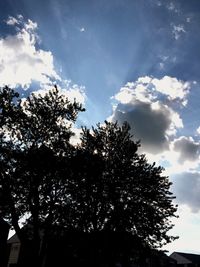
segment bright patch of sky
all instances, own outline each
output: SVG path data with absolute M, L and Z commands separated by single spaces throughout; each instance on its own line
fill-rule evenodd
M 198 33 L 200 25 L 200 4 L 199 0 L 184 1 L 180 0 L 122 0 L 100 1 L 44 0 L 16 1 L 0 1 L 0 86 L 8 85 L 19 90 L 24 97 L 32 91 L 37 91 L 41 93 L 56 84 L 62 93 L 66 94 L 71 100 L 75 99 L 83 104 L 86 110 L 78 119 L 77 126 L 74 130 L 77 134 L 72 141 L 77 142 L 80 133 L 79 126 L 84 125 L 91 126 L 106 119 L 119 122 L 128 121 L 135 139 L 141 140 L 141 151 L 147 154 L 148 159 L 164 166 L 173 184 L 172 190 L 177 197 L 176 201 L 179 205 L 180 218 L 175 223 L 174 231 L 181 239 L 166 247 L 172 252 L 174 250 L 200 253 L 197 244 L 198 240 L 197 229 L 200 225 L 200 123 L 200 107 L 199 103 L 200 95 L 200 37 Z

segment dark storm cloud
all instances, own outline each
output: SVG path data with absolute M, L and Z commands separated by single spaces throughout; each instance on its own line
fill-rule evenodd
M 183 128 L 183 125 L 180 112 L 177 108 L 186 107 L 187 103 L 187 98 L 190 91 L 191 83 L 182 81 L 174 77 L 166 76 L 159 79 L 151 76 L 147 76 L 143 77 L 139 77 L 136 81 L 126 83 L 112 99 L 116 100 L 118 104 L 114 109 L 111 119 L 122 123 L 126 121 L 130 124 L 135 138 L 141 140 L 142 148 L 143 152 L 149 152 L 153 154 L 157 154 L 169 149 L 169 145 L 171 141 L 175 136 L 178 128 Z
M 165 106 L 160 106 L 159 109 L 153 109 L 151 104 L 138 101 L 133 104 L 119 104 L 116 109 L 113 115 L 113 121 L 117 121 L 120 123 L 126 121 L 130 124 L 133 134 L 135 138 L 141 140 L 142 148 L 144 150 L 153 153 L 159 153 L 164 150 L 168 149 L 169 143 L 168 145 L 168 140 L 166 135 L 166 131 L 170 128 L 171 122 L 171 114 L 170 109 Z

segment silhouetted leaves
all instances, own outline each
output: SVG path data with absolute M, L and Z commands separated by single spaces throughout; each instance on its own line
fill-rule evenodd
M 72 103 L 55 88 L 45 93 L 44 96 L 32 94 L 26 99 L 18 99 L 19 95 L 15 92 L 7 87 L 0 90 L 0 124 L 1 128 L 0 133 L 0 189 L 1 211 L 3 215 L 12 225 L 22 243 L 31 238 L 35 241 L 35 247 L 39 249 L 41 237 L 41 226 L 44 230 L 43 235 L 50 234 L 53 226 L 59 224 L 62 213 L 62 206 L 64 205 L 66 211 L 67 185 L 69 177 L 67 170 L 70 158 L 73 154 L 75 149 L 69 142 L 70 138 L 73 134 L 71 130 L 72 123 L 75 122 L 78 113 L 84 110 L 81 105 L 76 102 Z M 29 230 L 28 237 L 25 233 L 19 226 L 20 219 L 28 216 L 28 221 L 32 226 L 32 237 Z
M 45 253 L 51 253 L 53 240 L 59 239 L 62 244 L 65 237 L 70 239 L 66 242 L 67 250 L 72 252 L 68 257 L 73 262 L 75 257 L 79 257 L 74 262 L 91 266 L 100 266 L 106 262 L 111 265 L 119 261 L 124 262 L 124 266 L 130 262 L 131 254 L 135 257 L 145 247 L 158 247 L 173 240 L 173 236 L 168 236 L 168 230 L 172 228 L 170 218 L 175 216 L 176 208 L 172 203 L 173 197 L 169 190 L 171 184 L 166 176 L 162 175 L 162 168 L 148 163 L 144 155 L 138 155 L 139 142 L 135 142 L 129 132 L 130 128 L 126 122 L 120 128 L 117 123 L 106 122 L 91 129 L 82 128 L 81 145 L 74 146 L 69 142 L 73 134 L 71 130 L 72 125 L 76 120 L 78 113 L 85 110 L 76 102 L 72 103 L 55 88 L 47 92 L 43 95 L 33 94 L 26 99 L 20 99 L 18 93 L 7 87 L 0 90 L 0 211 L 3 218 L 9 221 L 16 232 L 24 248 L 32 241 L 33 266 L 40 266 L 45 258 Z M 24 228 L 19 227 L 20 219 L 27 217 Z M 92 250 L 93 260 L 89 255 Z M 76 241 L 72 243 L 73 235 Z M 135 248 L 140 247 L 139 251 Z
M 175 216 L 176 208 L 172 203 L 173 197 L 169 189 L 171 184 L 166 176 L 162 175 L 162 168 L 148 163 L 144 155 L 140 155 L 136 152 L 140 144 L 138 142 L 134 142 L 129 132 L 129 127 L 126 122 L 121 128 L 115 123 L 105 122 L 104 126 L 99 124 L 91 130 L 83 128 L 82 142 L 79 148 L 76 161 L 80 163 L 75 170 L 75 178 L 74 187 L 72 191 L 74 202 L 72 213 L 74 212 L 74 224 L 79 230 L 89 232 L 107 230 L 105 231 L 126 232 L 138 237 L 146 243 L 153 247 L 160 246 L 164 243 L 167 243 L 174 238 L 167 235 L 168 231 L 172 226 L 169 218 Z

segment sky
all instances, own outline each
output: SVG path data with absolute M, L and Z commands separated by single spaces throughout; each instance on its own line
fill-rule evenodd
M 200 253 L 199 241 L 200 237 L 200 91 L 200 0 L 61 0 L 5 0 L 0 2 L 0 86 L 8 85 L 17 89 L 23 97 L 34 91 L 44 92 L 56 84 L 62 92 L 68 96 L 70 100 L 77 99 L 87 110 L 78 117 L 75 132 L 82 126 L 90 127 L 105 120 L 122 122 L 126 121 L 130 124 L 135 140 L 141 140 L 140 152 L 146 154 L 149 161 L 165 167 L 165 173 L 173 183 L 171 189 L 176 196 L 176 202 L 179 206 L 178 211 L 179 218 L 173 221 L 175 225 L 171 233 L 178 235 L 179 239 L 165 247 L 169 252 L 178 251 L 196 253 Z

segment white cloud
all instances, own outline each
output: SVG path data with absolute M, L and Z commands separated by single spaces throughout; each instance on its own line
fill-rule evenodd
M 136 100 L 147 103 L 150 103 L 153 97 L 152 91 L 150 90 L 149 90 L 148 86 L 149 82 L 150 84 L 151 78 L 146 76 L 147 77 L 141 77 L 135 82 L 129 82 L 123 87 L 120 90 L 114 97 L 114 99 L 118 100 L 119 102 L 123 104 L 127 104 Z
M 143 102 L 150 103 L 154 100 L 158 99 L 158 92 L 164 96 L 169 100 L 177 100 L 186 106 L 187 101 L 186 99 L 190 89 L 190 83 L 179 80 L 175 77 L 165 76 L 163 78 L 159 79 L 147 76 L 143 77 L 139 77 L 136 82 L 129 82 L 123 87 L 120 90 L 114 97 L 115 99 L 124 104 L 128 103 L 136 99 Z
M 37 23 L 32 21 L 29 19 L 28 18 L 28 22 L 24 24 L 26 30 L 28 31 L 29 30 L 33 30 L 37 29 Z
M 38 82 L 42 85 L 47 84 L 52 84 L 52 81 L 61 80 L 54 67 L 53 56 L 51 52 L 36 48 L 38 37 L 36 33 L 37 24 L 29 20 L 26 22 L 24 22 L 23 17 L 19 15 L 17 18 L 11 17 L 8 18 L 7 23 L 9 26 L 17 25 L 15 35 L 9 35 L 4 38 L 0 38 L 0 86 L 7 85 L 12 87 L 21 86 L 25 88 L 29 87 L 33 80 L 34 81 Z
M 199 126 L 196 131 L 200 136 L 200 126 Z
M 152 79 L 151 83 L 155 86 L 155 90 L 167 96 L 169 100 L 172 100 L 179 99 L 183 101 L 182 103 L 185 104 L 186 96 L 188 95 L 190 87 L 190 83 L 181 81 L 176 78 L 168 76 L 165 76 L 161 79 L 155 79 L 157 78 Z
M 168 9 L 171 10 L 175 10 L 175 6 L 174 3 L 170 2 L 167 6 Z
M 175 39 L 178 40 L 183 33 L 186 33 L 184 26 L 180 24 L 178 25 L 176 25 L 172 24 L 172 34 L 173 34 Z
M 67 90 L 62 90 L 62 94 L 64 91 L 69 100 L 73 102 L 75 99 L 77 103 L 85 104 L 86 98 L 87 98 L 85 92 L 85 88 L 81 86 L 75 85 L 74 85 Z
M 15 18 L 10 16 L 6 23 L 11 26 L 15 26 L 16 34 L 8 36 L 4 38 L 0 38 L 0 86 L 9 85 L 7 86 L 15 87 L 20 86 L 25 89 L 29 87 L 34 82 L 38 82 L 40 90 L 34 91 L 34 93 L 44 95 L 48 89 L 52 89 L 53 85 L 56 83 L 60 92 L 73 102 L 75 100 L 84 105 L 86 100 L 85 88 L 76 84 L 72 84 L 71 80 L 62 80 L 56 71 L 54 65 L 54 59 L 52 53 L 38 48 L 38 44 L 39 38 L 36 32 L 37 27 L 37 23 L 30 20 L 24 22 L 23 16 L 19 15 Z
M 146 77 L 139 77 L 137 81 L 139 82 L 137 83 L 140 83 L 147 84 L 151 82 L 152 78 L 148 76 L 144 76 Z
M 136 85 L 135 83 L 127 83 L 126 86 L 121 88 L 119 94 L 118 92 L 115 96 L 115 99 L 119 101 L 119 102 L 123 104 L 127 104 L 131 102 L 134 102 L 136 99 L 143 102 L 149 103 L 150 101 L 150 96 L 148 93 L 148 91 L 145 85 L 141 84 Z
M 180 9 L 174 1 L 166 1 L 152 0 L 153 5 L 155 5 L 159 7 L 163 7 L 167 9 L 170 12 L 176 13 L 180 13 Z
M 76 84 L 71 85 L 71 83 L 69 80 L 67 84 L 65 81 L 64 86 L 66 87 L 62 88 L 61 86 L 57 85 L 58 91 L 59 89 L 59 94 L 62 95 L 67 98 L 70 102 L 74 102 L 74 100 L 79 103 L 83 105 L 85 105 L 86 99 L 87 99 L 85 91 L 85 87 L 76 85 Z M 32 92 L 36 95 L 39 95 L 44 96 L 48 90 L 52 89 L 54 87 L 51 85 L 46 85 L 42 87 L 44 88 L 37 90 Z
M 8 26 L 9 25 L 15 25 L 19 23 L 18 19 L 14 18 L 16 17 L 9 16 L 6 22 Z
M 165 67 L 165 64 L 162 62 L 159 63 L 159 67 L 162 71 Z
M 176 7 L 175 3 L 171 2 L 169 3 L 167 3 L 166 8 L 170 11 L 175 13 L 179 13 L 179 9 Z
M 83 27 L 79 29 L 81 33 L 82 32 L 85 32 L 85 28 Z

